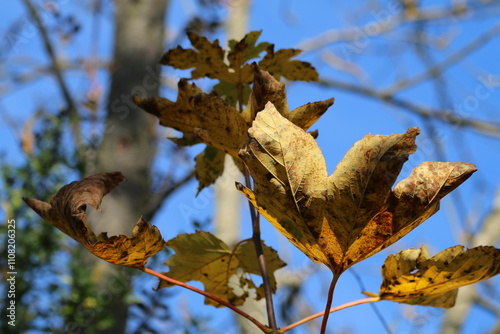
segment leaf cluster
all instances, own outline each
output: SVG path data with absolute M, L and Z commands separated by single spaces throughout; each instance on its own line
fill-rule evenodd
M 280 79 L 313 81 L 318 79 L 315 69 L 307 63 L 290 59 L 300 51 L 291 49 L 275 51 L 270 43 L 256 43 L 261 32 L 251 32 L 240 41 L 230 41 L 228 54 L 218 44 L 194 33 L 187 34 L 194 49 L 178 48 L 168 51 L 160 63 L 182 69 L 191 69 L 191 80 L 203 77 L 219 80 L 212 93 L 205 93 L 187 79 L 180 79 L 177 101 L 157 97 L 147 99 L 135 98 L 135 103 L 159 119 L 161 125 L 179 130 L 184 137 L 171 139 L 181 145 L 207 144 L 205 150 L 195 158 L 199 191 L 214 182 L 222 174 L 225 155 L 229 154 L 242 171 L 248 170 L 254 182 L 253 187 L 237 183 L 236 187 L 268 221 L 313 261 L 323 263 L 333 272 L 335 280 L 350 267 L 377 253 L 402 238 L 438 211 L 440 200 L 470 177 L 477 170 L 473 164 L 459 162 L 424 162 L 415 168 L 408 177 L 395 184 L 404 164 L 417 148 L 415 140 L 420 131 L 417 127 L 410 127 L 404 134 L 367 135 L 352 146 L 329 176 L 322 152 L 316 142 L 317 132 L 306 132 L 333 103 L 333 99 L 306 104 L 291 111 L 288 106 L 285 86 Z M 140 218 L 130 237 L 122 235 L 109 237 L 105 234 L 96 235 L 87 224 L 85 211 L 87 203 L 98 210 L 103 197 L 126 178 L 119 172 L 97 174 L 69 184 L 60 189 L 48 203 L 33 199 L 23 200 L 44 219 L 80 243 L 95 255 L 109 262 L 150 272 L 145 266 L 149 258 L 168 246 L 176 252 L 165 263 L 170 271 L 155 275 L 162 278 L 158 289 L 195 280 L 204 284 L 207 305 L 232 307 L 242 305 L 248 296 L 248 289 L 254 289 L 258 299 L 263 296 L 263 287 L 254 283 L 251 275 L 262 275 L 255 253 L 256 246 L 253 241 L 245 240 L 231 248 L 212 234 L 202 231 L 180 235 L 165 242 L 157 228 Z M 458 287 L 492 277 L 500 272 L 500 249 L 484 246 L 466 250 L 461 246 L 456 246 L 430 257 L 425 248 L 406 250 L 388 257 L 382 268 L 383 283 L 375 299 L 450 308 L 455 302 Z M 272 291 L 277 290 L 274 272 L 285 265 L 274 250 L 264 245 L 263 250 Z M 259 62 L 249 63 L 265 51 L 265 55 Z

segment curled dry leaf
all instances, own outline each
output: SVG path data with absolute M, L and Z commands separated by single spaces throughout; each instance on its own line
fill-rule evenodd
M 392 187 L 409 155 L 416 151 L 415 138 L 419 132 L 418 128 L 409 128 L 406 133 L 394 135 L 367 135 L 349 150 L 332 174 L 328 176 L 323 155 L 312 136 L 283 117 L 269 102 L 264 110 L 259 112 L 249 131 L 250 140 L 246 148 L 239 153 L 254 179 L 255 187 L 254 192 L 238 183 L 237 187 L 279 231 L 314 261 L 324 263 L 338 275 L 354 264 L 378 252 L 401 238 L 437 211 L 440 199 L 463 182 L 476 170 L 473 165 L 465 163 L 426 162 L 415 168 L 409 177 Z
M 490 246 L 481 246 L 466 250 L 461 246 L 450 247 L 430 258 L 425 245 L 420 249 L 410 249 L 404 250 L 395 255 L 389 255 L 382 268 L 383 281 L 379 293 L 381 299 L 416 305 L 423 305 L 448 308 L 454 305 L 459 287 L 478 282 L 492 277 L 500 273 L 500 250 Z
M 134 226 L 131 237 L 123 235 L 108 237 L 106 233 L 102 233 L 96 236 L 86 222 L 86 204 L 90 205 L 100 211 L 100 205 L 103 197 L 125 179 L 122 173 L 118 172 L 96 174 L 85 178 L 80 181 L 75 181 L 63 187 L 51 198 L 50 203 L 44 202 L 36 199 L 22 198 L 32 209 L 44 219 L 85 247 L 96 256 L 111 263 L 142 269 L 150 257 L 164 249 L 165 243 L 158 229 L 142 218 Z
M 237 244 L 235 248 L 231 249 L 222 241 L 209 232 L 199 231 L 191 234 L 181 234 L 167 242 L 167 246 L 177 252 L 164 263 L 169 266 L 169 273 L 162 273 L 167 276 L 183 282 L 193 281 L 193 280 L 202 282 L 206 291 L 236 306 L 242 305 L 247 297 L 249 288 L 256 288 L 258 300 L 263 297 L 262 286 L 256 287 L 248 274 L 261 275 L 255 252 L 253 241 L 248 241 Z M 286 265 L 278 256 L 277 252 L 270 247 L 263 245 L 266 262 L 273 293 L 276 289 L 276 281 L 273 272 Z M 206 298 L 204 303 L 218 307 L 223 306 L 210 299 Z M 158 289 L 173 286 L 161 280 Z M 235 288 L 240 288 L 240 293 L 236 293 Z

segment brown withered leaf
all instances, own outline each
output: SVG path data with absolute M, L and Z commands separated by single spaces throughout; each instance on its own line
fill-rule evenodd
M 209 232 L 198 231 L 191 234 L 181 234 L 167 242 L 167 246 L 173 249 L 176 253 L 164 263 L 169 266 L 169 272 L 162 274 L 183 282 L 198 281 L 203 282 L 205 290 L 235 305 L 242 305 L 248 296 L 247 291 L 241 295 L 235 294 L 233 284 L 239 285 L 240 288 L 257 288 L 257 299 L 262 297 L 262 287 L 257 287 L 248 275 L 243 275 L 238 271 L 241 270 L 245 273 L 261 275 L 255 252 L 255 248 L 252 241 L 248 241 L 237 244 L 235 248 L 231 249 L 225 243 Z M 276 289 L 276 281 L 274 277 L 274 272 L 286 265 L 271 247 L 263 245 L 271 286 L 274 293 Z M 218 307 L 223 306 L 210 299 L 206 298 L 204 303 Z M 173 285 L 161 280 L 158 289 Z M 234 275 L 240 276 L 238 280 L 233 280 Z
M 96 256 L 111 263 L 140 269 L 144 267 L 150 257 L 164 249 L 165 243 L 158 229 L 142 218 L 134 226 L 131 237 L 123 235 L 108 237 L 106 233 L 102 233 L 96 236 L 86 222 L 86 204 L 90 205 L 100 211 L 100 205 L 103 197 L 125 179 L 122 173 L 118 172 L 96 174 L 85 178 L 80 181 L 75 181 L 61 188 L 51 199 L 49 203 L 35 199 L 23 198 L 26 204 L 44 219 L 85 247 Z
M 291 121 L 291 122 L 305 130 L 309 129 L 334 102 L 334 97 L 327 100 L 309 103 L 295 109 L 290 112 L 287 99 L 285 84 L 277 80 L 268 72 L 261 69 L 258 65 L 254 64 L 254 80 L 252 90 L 247 107 L 243 111 L 242 115 L 245 120 L 250 126 L 256 115 L 259 111 L 263 110 L 268 102 L 271 102 L 281 115 Z
M 184 133 L 184 137 L 190 138 L 196 133 L 204 142 L 237 158 L 239 150 L 244 147 L 247 141 L 247 132 L 253 119 L 248 117 L 254 117 L 262 104 L 262 100 L 255 106 L 254 110 L 248 113 L 239 113 L 234 107 L 227 103 L 215 94 L 204 94 L 193 84 L 188 84 L 186 79 L 182 79 L 179 83 L 178 101 L 174 102 L 164 98 L 155 98 L 143 99 L 139 97 L 134 97 L 134 102 L 147 112 L 159 118 L 161 125 L 171 127 Z M 307 104 L 290 112 L 286 103 L 286 94 L 282 85 L 266 72 L 258 70 L 260 81 L 253 87 L 275 87 L 267 89 L 266 99 L 279 103 L 284 107 L 279 111 L 287 118 L 295 122 L 306 131 L 333 103 L 333 99 Z
M 156 98 L 144 99 L 134 96 L 134 102 L 146 111 L 159 118 L 161 125 L 171 127 L 183 132 L 183 137 L 179 142 L 197 143 L 192 137 L 196 136 L 206 143 L 238 159 L 238 153 L 246 144 L 248 138 L 247 132 L 256 113 L 264 107 L 267 100 L 275 102 L 280 106 L 282 115 L 306 130 L 334 103 L 334 99 L 311 103 L 295 109 L 290 112 L 287 105 L 284 85 L 280 83 L 269 74 L 255 66 L 254 68 L 257 73 L 253 96 L 265 96 L 258 101 L 254 98 L 250 99 L 249 107 L 242 113 L 226 102 L 215 94 L 204 94 L 193 84 L 188 84 L 184 78 L 179 83 L 178 101 L 174 102 L 163 98 Z
M 220 46 L 218 40 L 211 42 L 205 37 L 199 35 L 193 32 L 188 32 L 188 37 L 192 45 L 196 49 L 185 49 L 180 46 L 165 53 L 160 61 L 161 64 L 171 66 L 180 69 L 186 69 L 195 68 L 191 73 L 193 79 L 204 77 L 217 78 L 227 81 L 231 81 L 231 75 L 228 71 L 229 67 L 224 62 L 225 52 Z
M 275 52 L 274 49 L 274 45 L 268 45 L 267 52 L 263 59 L 259 62 L 259 66 L 266 70 L 279 80 L 282 76 L 289 80 L 302 81 L 319 81 L 319 76 L 316 70 L 310 63 L 296 60 L 291 60 L 289 59 L 301 53 L 301 50 L 295 49 L 281 49 Z
M 394 135 L 367 135 L 350 149 L 329 178 L 324 158 L 313 137 L 280 115 L 269 102 L 265 109 L 259 113 L 248 132 L 250 140 L 245 150 L 240 151 L 240 156 L 247 166 L 254 180 L 255 186 L 254 192 L 238 183 L 237 187 L 279 231 L 314 261 L 324 263 L 338 275 L 354 264 L 390 245 L 409 232 L 438 210 L 440 199 L 463 182 L 476 170 L 473 165 L 465 163 L 426 162 L 415 168 L 410 176 L 391 189 L 408 157 L 416 151 L 415 138 L 419 132 L 418 128 L 409 128 L 406 133 Z
M 270 72 L 278 79 L 282 76 L 289 80 L 318 81 L 318 72 L 307 62 L 289 59 L 299 54 L 302 50 L 294 49 L 284 49 L 274 52 L 274 45 L 265 42 L 257 44 L 256 43 L 262 31 L 252 31 L 239 41 L 232 40 L 228 42 L 230 50 L 227 55 L 228 64 L 225 61 L 226 53 L 220 46 L 218 40 L 211 42 L 207 38 L 188 31 L 188 37 L 194 49 L 185 49 L 179 46 L 166 52 L 159 63 L 181 69 L 189 69 L 194 68 L 191 72 L 191 79 L 206 77 L 235 85 L 247 84 L 253 82 L 253 68 L 246 62 L 257 57 L 265 50 L 266 54 L 259 63 L 262 68 Z M 221 93 L 220 86 L 217 91 Z
M 199 119 L 194 112 L 192 104 L 193 97 L 203 92 L 194 84 L 189 84 L 186 79 L 181 79 L 178 84 L 178 93 L 177 100 L 174 102 L 164 98 L 159 97 L 144 99 L 134 95 L 133 102 L 147 112 L 157 117 L 161 125 L 173 128 L 183 133 L 185 138 L 186 137 L 194 136 L 194 129 L 198 128 L 202 125 Z
M 475 283 L 492 277 L 500 273 L 500 250 L 490 246 L 481 246 L 466 250 L 461 246 L 450 247 L 430 258 L 425 245 L 420 249 L 409 249 L 401 251 L 395 255 L 389 255 L 382 268 L 383 281 L 379 293 L 381 299 L 416 305 L 422 305 L 448 308 L 454 305 L 459 287 Z
M 229 42 L 230 50 L 227 56 L 228 63 L 225 62 L 226 53 L 219 45 L 218 39 L 211 43 L 207 38 L 188 31 L 188 37 L 194 49 L 185 49 L 179 46 L 165 53 L 160 62 L 164 65 L 168 65 L 180 69 L 187 69 L 194 68 L 191 73 L 191 79 L 206 77 L 218 80 L 235 85 L 249 83 L 253 81 L 253 72 L 251 66 L 245 63 L 249 60 L 258 56 L 268 45 L 268 43 L 255 44 L 261 32 L 254 31 L 247 34 L 242 40 L 238 41 L 232 40 Z

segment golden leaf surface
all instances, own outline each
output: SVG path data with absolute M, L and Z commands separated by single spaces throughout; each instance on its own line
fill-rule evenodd
M 254 192 L 238 183 L 237 187 L 279 231 L 314 261 L 324 263 L 338 275 L 352 265 L 378 252 L 401 238 L 438 210 L 440 199 L 463 182 L 476 170 L 473 165 L 465 163 L 426 162 L 414 169 L 409 177 L 392 187 L 409 155 L 416 151 L 415 138 L 419 132 L 418 128 L 409 128 L 406 133 L 393 135 L 367 135 L 348 151 L 333 173 L 328 177 L 323 155 L 312 136 L 283 117 L 269 102 L 265 109 L 258 113 L 249 132 L 250 140 L 246 148 L 240 152 L 240 156 L 247 166 L 254 180 L 255 186 Z
M 236 294 L 234 290 L 237 286 L 243 288 L 257 288 L 257 298 L 263 297 L 262 287 L 256 287 L 249 275 L 241 274 L 239 270 L 247 274 L 261 275 L 253 242 L 249 241 L 237 244 L 235 248 L 231 249 L 222 241 L 209 232 L 199 231 L 191 234 L 181 234 L 167 242 L 167 246 L 173 249 L 176 253 L 164 263 L 169 266 L 169 272 L 162 274 L 183 282 L 194 281 L 203 282 L 205 290 L 234 305 L 242 305 L 248 296 L 247 290 L 242 294 Z M 270 281 L 273 293 L 276 289 L 276 282 L 274 272 L 286 265 L 279 259 L 278 254 L 270 247 L 263 245 Z M 213 300 L 206 298 L 204 303 L 218 307 L 222 306 Z M 161 280 L 158 289 L 173 286 Z M 239 278 L 236 281 L 232 279 L 235 274 Z
M 164 249 L 165 243 L 158 229 L 142 218 L 134 226 L 131 237 L 123 235 L 108 237 L 106 233 L 102 233 L 96 236 L 86 222 L 86 204 L 90 205 L 100 211 L 100 205 L 103 197 L 126 178 L 119 171 L 110 173 L 100 173 L 85 178 L 80 181 L 75 181 L 61 188 L 51 199 L 49 203 L 35 199 L 23 198 L 27 205 L 44 219 L 85 247 L 94 255 L 108 262 L 140 269 L 144 267 L 150 257 Z
M 222 151 L 238 159 L 238 152 L 246 145 L 248 138 L 247 132 L 256 114 L 265 107 L 267 100 L 275 102 L 279 106 L 281 114 L 306 130 L 334 103 L 334 99 L 310 103 L 295 109 L 290 112 L 287 104 L 284 84 L 279 82 L 271 75 L 255 66 L 254 68 L 256 72 L 252 95 L 248 106 L 242 113 L 215 94 L 206 94 L 193 84 L 188 84 L 187 80 L 183 79 L 179 82 L 179 87 L 177 102 L 162 98 L 156 98 L 144 99 L 134 96 L 134 102 L 147 112 L 159 118 L 161 125 L 171 127 L 182 132 L 184 137 L 178 142 L 191 144 L 196 143 L 195 137 L 209 145 Z M 203 187 L 210 184 L 204 180 L 198 179 Z
M 459 287 L 475 283 L 492 277 L 500 273 L 500 250 L 490 246 L 481 246 L 466 250 L 461 246 L 451 247 L 431 257 L 430 257 L 424 245 L 421 249 L 410 249 L 404 250 L 395 255 L 389 255 L 382 268 L 383 281 L 379 293 L 381 299 L 416 305 L 423 305 L 448 308 L 454 305 Z
M 256 44 L 262 31 L 253 31 L 245 35 L 241 41 L 230 40 L 226 63 L 226 53 L 220 46 L 218 40 L 211 42 L 206 38 L 188 31 L 188 37 L 194 49 L 185 49 L 179 46 L 166 52 L 161 59 L 161 64 L 180 69 L 189 69 L 194 68 L 191 72 L 191 79 L 206 77 L 235 85 L 244 85 L 253 82 L 253 69 L 247 62 L 252 59 L 257 58 L 261 52 L 266 51 L 266 54 L 259 63 L 261 67 L 272 73 L 278 80 L 282 76 L 289 80 L 318 81 L 318 73 L 310 63 L 291 59 L 302 51 L 295 49 L 284 49 L 274 52 L 274 45 L 265 42 Z
M 229 44 L 231 49 L 227 56 L 228 63 L 225 62 L 226 53 L 219 45 L 218 39 L 211 43 L 207 38 L 188 31 L 188 37 L 194 49 L 185 49 L 179 46 L 165 53 L 160 62 L 164 65 L 168 65 L 180 69 L 187 69 L 194 68 L 191 73 L 191 78 L 194 79 L 205 77 L 216 79 L 235 85 L 253 82 L 253 72 L 251 66 L 245 62 L 255 57 L 267 47 L 268 43 L 254 45 L 262 32 L 254 31 L 246 35 L 243 39 L 238 42 L 231 40 Z
M 296 60 L 289 59 L 299 54 L 302 50 L 294 49 L 282 49 L 275 52 L 274 49 L 274 45 L 270 45 L 267 49 L 267 52 L 263 59 L 259 62 L 259 66 L 266 70 L 279 80 L 282 76 L 289 80 L 302 81 L 318 81 L 319 79 L 318 73 L 310 63 Z

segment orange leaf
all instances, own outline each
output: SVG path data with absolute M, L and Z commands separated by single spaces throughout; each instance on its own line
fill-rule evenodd
M 106 233 L 102 233 L 96 236 L 86 222 L 86 204 L 90 205 L 100 211 L 100 205 L 103 197 L 126 178 L 119 171 L 110 173 L 100 173 L 85 178 L 80 181 L 75 181 L 61 188 L 50 200 L 50 204 L 36 199 L 24 198 L 22 199 L 39 215 L 61 231 L 80 243 L 96 256 L 111 263 L 142 269 L 150 257 L 164 249 L 165 243 L 158 229 L 142 218 L 137 222 L 132 232 L 132 237 L 121 235 L 108 237 Z
M 465 163 L 426 162 L 415 168 L 410 176 L 391 189 L 409 155 L 416 151 L 415 138 L 419 132 L 418 128 L 409 128 L 406 133 L 394 135 L 367 135 L 348 151 L 333 173 L 328 177 L 324 158 L 313 137 L 281 115 L 269 102 L 265 109 L 259 112 L 248 132 L 250 139 L 246 148 L 239 153 L 254 179 L 255 187 L 253 191 L 238 183 L 237 187 L 280 232 L 314 261 L 324 263 L 337 274 L 395 242 L 408 233 L 438 210 L 440 199 L 463 182 L 476 170 L 473 165 Z

